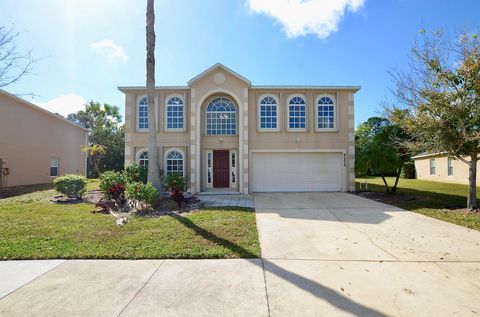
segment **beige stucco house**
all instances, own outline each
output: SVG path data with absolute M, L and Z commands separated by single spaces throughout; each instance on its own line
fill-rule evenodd
M 412 157 L 415 163 L 416 175 L 417 179 L 429 180 L 432 181 L 447 182 L 463 184 L 468 184 L 469 174 L 469 166 L 465 163 L 457 159 L 448 156 L 444 153 L 425 153 Z M 477 184 L 480 184 L 480 173 L 477 173 Z M 477 170 L 480 170 L 480 162 L 477 167 Z M 470 158 L 464 158 L 469 162 Z
M 189 190 L 194 193 L 209 191 L 227 191 L 245 193 L 279 191 L 354 191 L 354 95 L 360 88 L 356 87 L 302 86 L 255 86 L 247 79 L 221 64 L 216 64 L 189 81 L 187 86 L 156 87 L 156 117 L 158 137 L 158 148 L 161 166 L 167 173 L 178 172 L 186 177 Z M 126 133 L 125 158 L 127 165 L 134 161 L 144 164 L 148 164 L 148 118 L 145 87 L 118 87 L 125 95 L 125 129 Z
M 73 123 L 62 117 L 4 91 L 0 89 L 0 166 L 0 185 L 5 186 L 12 186 L 47 183 L 52 181 L 57 176 L 70 173 L 85 175 L 86 171 L 86 156 L 81 151 L 81 146 L 87 143 L 87 130 Z

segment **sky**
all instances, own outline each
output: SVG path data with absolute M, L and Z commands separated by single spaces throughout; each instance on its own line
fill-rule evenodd
M 407 56 L 421 28 L 434 30 L 441 29 L 452 35 L 460 28 L 478 26 L 480 21 L 480 0 L 222 0 L 155 0 L 156 25 L 156 85 L 186 85 L 187 81 L 215 63 L 220 62 L 250 80 L 253 85 L 279 85 L 362 86 L 361 90 L 355 95 L 355 121 L 357 125 L 372 116 L 378 115 L 382 100 L 392 99 L 390 90 L 393 86 L 388 70 L 396 67 L 402 69 L 407 68 Z M 37 60 L 32 74 L 3 89 L 15 94 L 28 94 L 24 98 L 47 109 L 64 115 L 82 109 L 85 102 L 92 100 L 119 106 L 124 112 L 124 96 L 116 87 L 145 85 L 145 16 L 146 0 L 0 0 L 0 26 L 12 27 L 21 34 L 16 38 L 18 50 L 32 50 L 32 54 Z

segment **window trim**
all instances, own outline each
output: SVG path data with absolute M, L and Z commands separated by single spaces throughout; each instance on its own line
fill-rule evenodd
M 170 94 L 168 95 L 167 95 L 164 101 L 164 131 L 169 132 L 182 132 L 186 131 L 186 108 L 185 99 L 183 95 L 179 94 Z M 169 128 L 168 125 L 168 102 L 171 98 L 175 98 L 173 97 L 177 97 L 181 99 L 183 103 L 183 128 Z
M 55 178 L 59 176 L 59 158 L 57 157 L 51 157 L 49 163 L 49 175 L 51 178 Z M 52 168 L 56 168 L 56 175 L 52 175 Z M 53 160 L 54 161 L 56 162 L 56 166 L 52 165 Z
M 140 110 L 140 103 L 144 98 L 148 98 L 147 97 L 146 95 L 141 95 L 137 97 L 135 109 L 135 117 L 136 127 L 136 131 L 143 132 L 144 132 L 148 131 L 148 127 L 146 128 L 140 128 L 139 120 L 140 118 L 139 114 Z M 148 124 L 148 100 L 147 102 L 147 126 Z
M 318 132 L 332 132 L 339 131 L 338 126 L 338 113 L 337 98 L 332 94 L 320 94 L 315 96 L 315 131 Z M 324 97 L 328 97 L 333 101 L 334 113 L 334 128 L 319 128 L 318 125 L 318 118 L 319 120 L 318 113 L 318 104 L 319 100 Z
M 452 157 L 447 157 L 447 176 L 452 177 L 454 176 L 454 168 L 453 164 L 454 158 Z
M 141 148 L 143 149 L 139 149 L 136 154 L 136 158 L 135 162 L 140 165 L 141 165 L 140 162 L 140 157 L 142 154 L 146 152 L 148 156 L 149 154 L 148 148 Z M 148 159 L 149 161 L 149 158 Z
M 436 176 L 436 162 L 435 158 L 431 158 L 429 161 L 429 168 L 430 176 Z
M 273 94 L 261 94 L 257 101 L 257 128 L 259 132 L 278 132 L 281 130 L 280 127 L 280 115 L 279 100 L 278 96 L 277 96 Z M 276 113 L 277 111 L 276 120 L 276 128 L 262 128 L 261 125 L 261 102 L 265 97 L 270 97 L 274 99 L 276 103 Z
M 308 129 L 309 113 L 309 109 L 308 102 L 305 94 L 292 94 L 290 95 L 289 95 L 286 101 L 287 115 L 286 121 L 287 127 L 287 131 L 292 132 L 306 132 Z M 290 100 L 296 97 L 299 97 L 303 99 L 305 103 L 305 128 L 291 128 L 289 123 L 290 115 Z
M 230 98 L 227 96 L 221 95 L 219 96 L 214 96 L 209 99 L 204 108 L 204 129 L 202 129 L 205 136 L 217 137 L 220 136 L 238 136 L 239 132 L 239 122 L 240 116 L 239 109 L 235 102 Z M 216 99 L 220 99 L 218 98 L 222 98 L 226 99 L 231 102 L 235 110 L 235 133 L 233 134 L 208 134 L 208 106 Z
M 185 153 L 182 149 L 175 147 L 171 148 L 170 148 L 165 152 L 164 156 L 164 160 L 163 163 L 165 176 L 167 175 L 168 171 L 168 164 L 167 166 L 168 155 L 172 152 L 177 152 L 181 154 L 183 163 L 182 166 L 182 177 L 186 178 L 186 158 Z

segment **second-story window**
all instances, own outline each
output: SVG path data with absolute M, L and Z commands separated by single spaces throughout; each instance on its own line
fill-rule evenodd
M 138 110 L 137 115 L 138 125 L 138 129 L 148 129 L 148 107 L 147 98 L 145 97 L 140 100 L 140 101 L 137 108 Z
M 278 129 L 278 107 L 276 99 L 271 96 L 266 96 L 261 99 L 259 105 L 259 126 L 261 130 L 274 130 Z
M 323 96 L 318 99 L 317 106 L 317 130 L 328 129 L 335 129 L 335 104 L 332 98 L 327 96 Z
M 168 99 L 166 108 L 167 114 L 167 121 L 166 123 L 167 129 L 175 130 L 184 128 L 184 103 L 182 98 L 178 96 L 175 96 Z
M 223 97 L 219 97 L 214 99 L 208 104 L 206 114 L 206 129 L 207 135 L 232 135 L 236 134 L 236 110 L 235 106 L 232 101 L 227 98 Z
M 288 125 L 289 129 L 294 130 L 306 130 L 306 103 L 304 98 L 299 96 L 295 96 L 290 98 L 288 104 Z

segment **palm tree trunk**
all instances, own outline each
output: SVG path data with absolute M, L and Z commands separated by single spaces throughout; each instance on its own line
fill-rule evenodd
M 471 159 L 469 163 L 469 183 L 468 190 L 467 205 L 467 209 L 471 211 L 476 211 L 478 208 L 477 198 L 476 191 L 476 182 L 477 172 L 478 154 L 473 154 L 475 155 L 471 155 Z
M 160 173 L 158 161 L 157 132 L 155 116 L 155 58 L 154 54 L 155 48 L 155 33 L 154 26 L 155 22 L 154 5 L 154 0 L 147 0 L 146 23 L 146 46 L 147 50 L 146 61 L 146 83 L 147 93 L 148 115 L 148 150 L 149 148 L 148 157 L 149 161 L 148 168 L 148 180 L 160 193 L 163 192 L 160 177 Z

